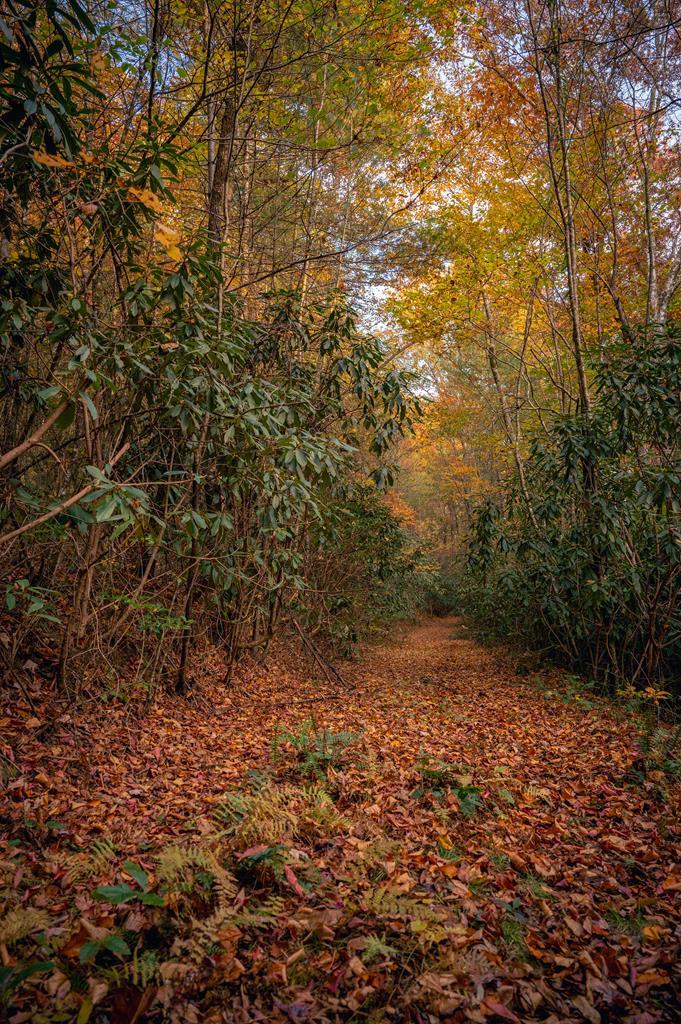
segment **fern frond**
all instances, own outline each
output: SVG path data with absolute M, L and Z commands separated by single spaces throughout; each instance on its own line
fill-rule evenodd
M 157 876 L 160 882 L 172 887 L 178 883 L 183 884 L 188 881 L 193 869 L 198 868 L 208 869 L 214 858 L 200 847 L 171 845 L 162 850 L 157 857 Z
M 232 902 L 238 889 L 234 876 L 223 866 L 214 850 L 199 845 L 189 846 L 172 845 L 163 849 L 157 857 L 157 874 L 159 881 L 171 890 L 187 891 L 192 888 L 195 873 L 197 869 L 201 870 L 212 876 L 214 889 L 219 907 L 226 907 Z
M 42 910 L 31 908 L 17 907 L 9 912 L 0 922 L 0 943 L 9 946 L 18 942 L 32 934 L 43 930 L 48 927 L 50 920 L 49 914 Z
M 245 907 L 240 911 L 232 915 L 229 922 L 234 926 L 240 928 L 247 928 L 252 927 L 256 928 L 267 927 L 284 913 L 285 903 L 283 898 L 276 896 L 270 896 L 265 902 L 251 908 Z
M 428 923 L 434 923 L 443 920 L 444 908 L 434 908 L 418 900 L 390 892 L 382 887 L 366 892 L 363 899 L 368 910 L 378 918 L 395 917 Z
M 249 844 L 260 842 L 270 844 L 276 843 L 288 837 L 299 840 L 336 830 L 346 824 L 345 819 L 339 815 L 331 798 L 319 784 L 306 787 L 284 784 L 277 786 L 271 784 L 252 794 L 230 794 L 217 810 L 216 815 L 240 841 Z
M 205 954 L 206 949 L 221 943 L 221 939 L 225 932 L 236 927 L 234 923 L 234 909 L 219 907 L 213 914 L 203 920 L 193 919 L 191 923 L 191 936 L 187 946 L 187 951 L 190 958 L 201 959 Z
M 99 969 L 102 975 L 108 982 L 111 988 L 120 988 L 128 984 L 141 988 L 146 988 L 151 982 L 160 980 L 159 969 L 161 965 L 157 954 L 151 950 L 144 950 L 140 951 L 136 948 L 133 952 L 132 958 L 128 963 Z
M 89 851 L 78 853 L 59 853 L 55 858 L 56 863 L 64 870 L 66 881 L 71 885 L 76 885 L 107 873 L 118 856 L 117 848 L 109 839 L 105 838 L 100 840 L 96 840 Z
M 92 875 L 103 874 L 118 857 L 118 851 L 116 846 L 107 838 L 95 841 L 89 854 L 89 868 Z
M 361 957 L 364 962 L 368 964 L 378 960 L 390 959 L 396 955 L 398 955 L 398 951 L 385 943 L 375 935 L 368 935 L 366 938 L 366 943 L 362 952 Z
M 214 887 L 217 898 L 218 907 L 224 910 L 232 903 L 238 891 L 238 886 L 233 875 L 215 860 L 214 865 L 209 869 L 214 877 Z
M 134 986 L 143 989 L 158 977 L 158 971 L 160 964 L 157 954 L 150 950 L 145 950 L 140 953 L 135 948 L 131 961 L 123 967 L 122 972 L 126 980 L 130 981 Z
M 469 978 L 473 976 L 483 977 L 490 969 L 491 962 L 488 956 L 482 951 L 476 949 L 472 950 L 452 952 L 447 958 L 444 965 L 451 973 Z

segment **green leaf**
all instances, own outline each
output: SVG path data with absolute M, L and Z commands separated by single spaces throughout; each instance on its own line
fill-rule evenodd
M 161 896 L 155 893 L 144 892 L 144 893 L 139 894 L 139 899 L 144 905 L 151 906 L 165 906 L 165 899 Z
M 123 865 L 123 869 L 136 880 L 144 892 L 148 889 L 148 877 L 144 870 L 137 864 L 129 860 L 126 860 Z
M 56 965 L 52 962 L 34 962 L 22 967 L 17 966 L 0 968 L 0 996 L 10 992 L 17 988 L 20 983 L 35 974 L 42 973 L 52 970 Z
M 84 943 L 79 952 L 79 959 L 81 963 L 91 963 L 96 957 L 102 947 L 102 943 L 95 939 L 91 939 Z
M 119 505 L 117 497 L 113 497 L 104 503 L 104 505 L 97 509 L 95 515 L 97 523 L 102 523 L 111 519 L 118 510 L 118 505 Z
M 115 934 L 107 937 L 102 941 L 102 946 L 104 947 L 114 954 L 121 956 L 127 956 L 131 955 L 131 950 L 128 944 L 121 936 Z
M 85 392 L 79 392 L 81 398 L 84 402 L 93 420 L 97 420 L 98 416 L 97 410 L 90 396 Z
M 76 412 L 76 404 L 71 401 L 57 419 L 55 425 L 59 430 L 64 430 L 71 426 L 74 421 Z
M 93 891 L 93 896 L 97 899 L 116 905 L 124 904 L 133 900 L 140 899 L 144 894 L 125 883 L 101 886 L 96 887 Z

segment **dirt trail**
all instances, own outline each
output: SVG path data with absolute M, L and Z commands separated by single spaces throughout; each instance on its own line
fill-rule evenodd
M 297 648 L 276 647 L 265 666 L 245 665 L 230 692 L 217 682 L 223 672 L 219 653 L 205 661 L 206 676 L 192 702 L 163 697 L 144 717 L 136 700 L 62 714 L 50 735 L 25 720 L 33 715 L 19 704 L 6 708 L 3 722 L 19 775 L 10 785 L 5 837 L 23 843 L 35 874 L 46 873 L 31 891 L 49 907 L 58 890 L 57 915 L 66 913 L 65 881 L 56 868 L 70 849 L 87 849 L 95 837 L 113 837 L 122 856 L 134 856 L 154 878 L 153 851 L 171 842 L 200 842 L 216 828 L 216 812 L 230 791 L 246 794 L 249 810 L 228 841 L 236 871 L 247 848 L 286 848 L 291 875 L 258 873 L 241 880 L 248 900 L 263 901 L 270 885 L 280 900 L 275 918 L 232 935 L 239 986 L 226 989 L 202 968 L 169 990 L 178 1008 L 188 999 L 201 1020 L 425 1021 L 450 1020 L 624 1021 L 645 1024 L 677 1018 L 681 887 L 679 785 L 660 773 L 641 781 L 632 770 L 637 756 L 633 723 L 604 701 L 579 697 L 557 672 L 527 679 L 515 674 L 510 661 L 466 638 L 466 629 L 455 619 L 432 619 L 400 630 L 340 666 L 352 689 L 346 693 L 330 687 Z M 272 744 L 277 730 L 299 731 L 312 715 L 317 729 L 355 733 L 355 740 L 307 776 L 291 743 Z M 311 811 L 289 787 L 322 786 L 333 803 Z M 80 913 L 96 914 L 90 881 L 76 893 Z M 252 796 L 259 785 L 267 797 L 290 794 L 277 804 Z M 113 864 L 103 882 L 119 877 Z

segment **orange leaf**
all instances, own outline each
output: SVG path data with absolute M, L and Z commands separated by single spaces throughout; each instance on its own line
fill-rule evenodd
M 45 151 L 34 151 L 32 154 L 34 161 L 40 165 L 52 168 L 69 168 L 74 166 L 73 162 L 66 159 L 56 154 L 50 154 Z
M 670 981 L 669 976 L 665 972 L 655 971 L 649 971 L 638 974 L 636 981 L 637 987 L 643 985 L 660 986 L 665 985 Z

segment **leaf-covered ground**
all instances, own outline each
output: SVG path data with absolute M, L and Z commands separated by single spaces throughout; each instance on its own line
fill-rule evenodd
M 626 1021 L 647 1024 L 678 1019 L 681 859 L 678 782 L 662 771 L 641 773 L 635 722 L 601 700 L 584 697 L 561 676 L 518 677 L 505 659 L 471 642 L 455 620 L 432 620 L 394 636 L 341 668 L 351 689 L 333 688 L 299 651 L 274 650 L 265 667 L 249 665 L 230 690 L 222 686 L 219 658 L 206 659 L 205 676 L 191 701 L 163 698 L 145 712 L 139 700 L 84 703 L 76 712 L 45 701 L 36 687 L 31 709 L 17 690 L 1 716 L 4 787 L 1 854 L 3 902 L 0 933 L 5 1010 L 12 1021 L 190 1021 L 412 1021 Z

